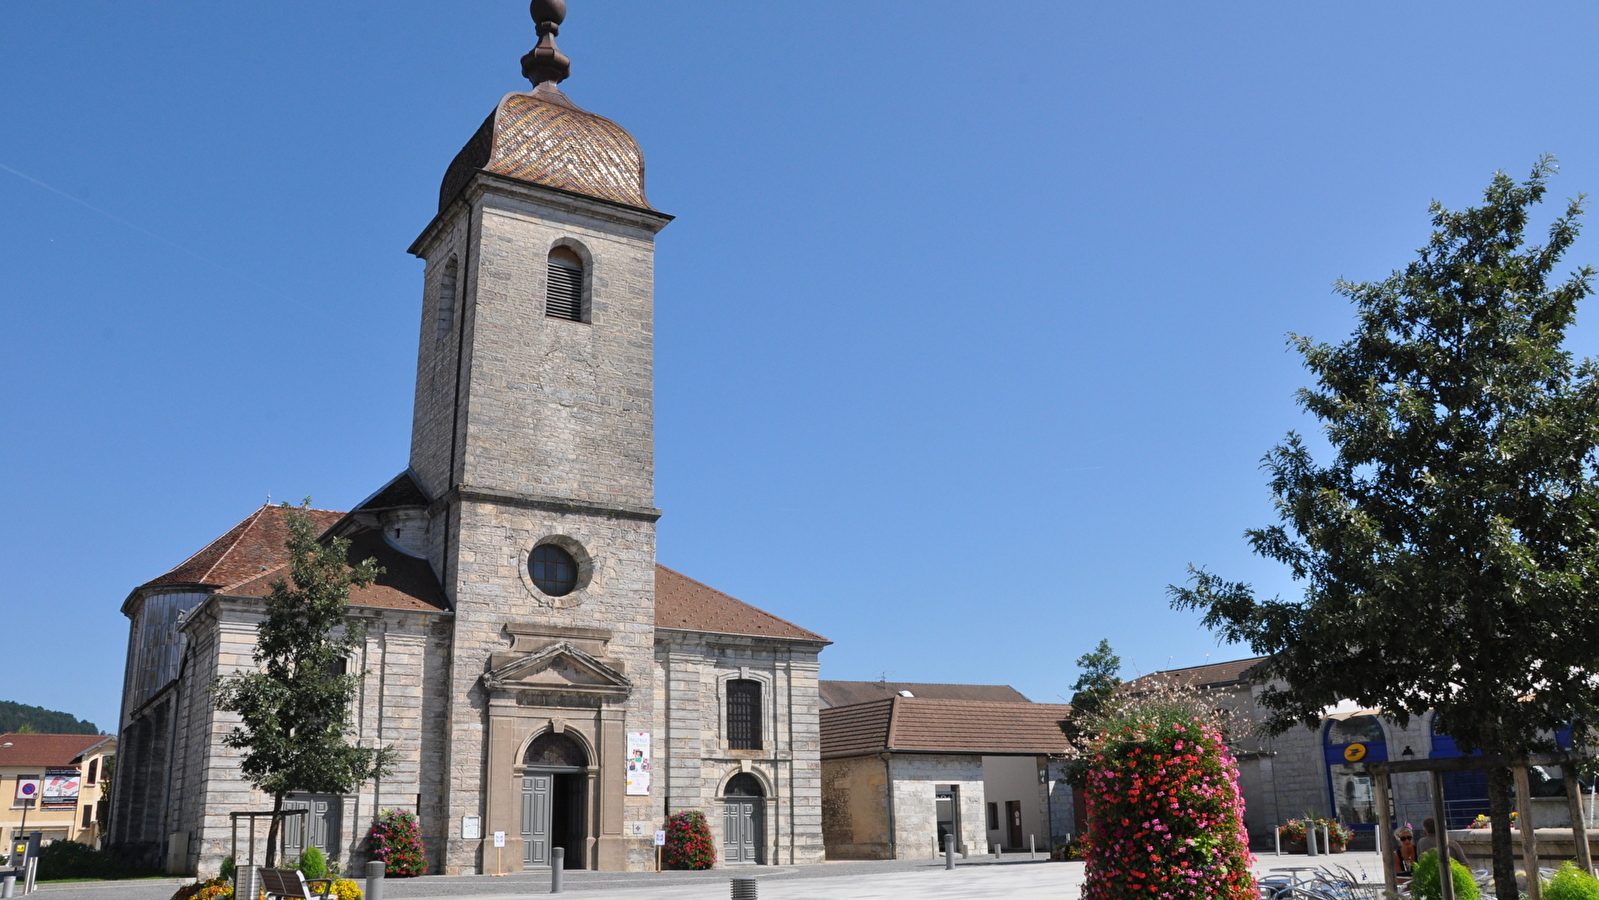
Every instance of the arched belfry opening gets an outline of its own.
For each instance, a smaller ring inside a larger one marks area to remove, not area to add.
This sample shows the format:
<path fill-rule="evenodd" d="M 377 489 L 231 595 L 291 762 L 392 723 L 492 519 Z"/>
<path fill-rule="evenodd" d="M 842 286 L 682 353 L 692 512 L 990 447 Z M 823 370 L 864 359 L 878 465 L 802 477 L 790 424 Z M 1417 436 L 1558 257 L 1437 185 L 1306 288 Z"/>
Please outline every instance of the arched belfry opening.
<path fill-rule="evenodd" d="M 546 868 L 550 866 L 554 847 L 564 848 L 565 869 L 584 869 L 588 831 L 587 798 L 589 791 L 588 754 L 580 743 L 568 734 L 552 732 L 542 733 L 529 744 L 522 762 L 521 828 L 525 868 Z"/>
<path fill-rule="evenodd" d="M 725 865 L 763 864 L 765 860 L 765 790 L 759 779 L 748 771 L 732 776 L 723 790 L 723 839 L 722 858 Z"/>

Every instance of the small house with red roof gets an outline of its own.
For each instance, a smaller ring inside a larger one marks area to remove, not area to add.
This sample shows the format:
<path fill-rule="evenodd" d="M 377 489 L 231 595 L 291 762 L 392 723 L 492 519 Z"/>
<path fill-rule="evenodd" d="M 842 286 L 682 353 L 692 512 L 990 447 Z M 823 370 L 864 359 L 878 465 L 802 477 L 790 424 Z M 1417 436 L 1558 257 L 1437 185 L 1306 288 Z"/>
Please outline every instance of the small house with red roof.
<path fill-rule="evenodd" d="M 0 832 L 9 842 L 38 830 L 44 843 L 68 839 L 96 847 L 103 836 L 104 789 L 110 781 L 118 740 L 110 735 L 8 733 L 0 734 L 0 796 L 10 799 L 0 819 Z"/>
<path fill-rule="evenodd" d="M 624 127 L 579 107 L 560 87 L 570 61 L 554 46 L 565 3 L 534 0 L 537 45 L 521 62 L 533 89 L 505 94 L 443 172 L 436 213 L 409 249 L 423 262 L 412 444 L 406 469 L 348 511 L 310 510 L 325 539 L 348 538 L 350 562 L 373 559 L 384 574 L 349 598 L 349 617 L 365 625 L 365 641 L 346 669 L 361 674 L 350 741 L 396 751 L 394 770 L 345 796 L 294 794 L 287 805 L 306 812 L 287 832 L 289 852 L 316 845 L 347 867 L 362 862 L 364 841 L 379 809 L 412 810 L 420 822 L 431 872 L 466 874 L 548 868 L 561 848 L 566 868 L 649 871 L 655 864 L 654 836 L 671 813 L 701 809 L 711 821 L 722 865 L 797 864 L 822 860 L 818 661 L 825 637 L 657 563 L 653 412 L 654 236 L 672 220 L 645 199 L 643 153 Z M 256 636 L 273 583 L 288 577 L 286 510 L 264 505 L 169 571 L 133 588 L 121 606 L 130 624 L 110 840 L 122 851 L 184 873 L 214 874 L 231 848 L 230 813 L 272 806 L 241 774 L 239 753 L 222 745 L 237 719 L 216 709 L 207 688 L 217 679 L 252 669 Z"/>

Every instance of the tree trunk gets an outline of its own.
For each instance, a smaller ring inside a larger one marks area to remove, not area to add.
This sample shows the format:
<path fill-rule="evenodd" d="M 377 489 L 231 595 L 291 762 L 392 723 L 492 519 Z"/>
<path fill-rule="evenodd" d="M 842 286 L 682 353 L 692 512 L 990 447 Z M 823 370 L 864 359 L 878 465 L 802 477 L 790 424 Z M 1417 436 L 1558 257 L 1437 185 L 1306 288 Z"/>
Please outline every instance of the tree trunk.
<path fill-rule="evenodd" d="M 282 793 L 274 795 L 274 802 L 267 840 L 267 846 L 264 864 L 266 868 L 275 868 L 278 843 L 277 839 L 282 822 L 281 811 L 284 797 Z M 1513 896 L 1510 900 L 1516 900 Z"/>
<path fill-rule="evenodd" d="M 1519 900 L 1512 844 L 1511 813 L 1511 771 L 1506 768 L 1491 768 L 1486 771 L 1488 784 L 1491 825 L 1492 867 L 1496 898 L 1500 900 Z"/>

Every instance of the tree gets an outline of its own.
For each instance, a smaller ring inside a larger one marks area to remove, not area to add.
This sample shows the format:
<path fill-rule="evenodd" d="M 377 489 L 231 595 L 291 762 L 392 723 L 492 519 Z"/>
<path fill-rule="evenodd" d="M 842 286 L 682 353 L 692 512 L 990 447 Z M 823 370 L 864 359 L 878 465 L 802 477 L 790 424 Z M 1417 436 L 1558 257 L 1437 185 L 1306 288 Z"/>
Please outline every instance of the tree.
<path fill-rule="evenodd" d="M 272 583 L 254 654 L 258 669 L 247 674 L 219 677 L 210 688 L 218 708 L 238 714 L 242 722 L 222 738 L 225 745 L 244 751 L 241 768 L 244 776 L 258 789 L 273 796 L 273 817 L 268 833 L 267 866 L 273 866 L 284 795 L 293 792 L 344 794 L 385 771 L 393 749 L 359 748 L 347 742 L 358 675 L 345 672 L 346 660 L 364 639 L 364 627 L 345 616 L 351 587 L 370 585 L 382 571 L 371 558 L 351 569 L 346 563 L 350 542 L 342 537 L 320 543 L 307 500 L 298 510 L 284 503 L 289 532 L 290 574 L 294 586 L 281 579 Z"/>
<path fill-rule="evenodd" d="M 1121 682 L 1119 675 L 1122 663 L 1121 658 L 1115 654 L 1107 639 L 1101 639 L 1094 650 L 1080 657 L 1075 661 L 1081 672 L 1073 687 L 1074 693 L 1070 701 L 1075 715 L 1092 715 L 1098 713 L 1110 699 Z"/>
<path fill-rule="evenodd" d="M 1058 723 L 1076 757 L 1065 765 L 1064 776 L 1070 786 L 1080 788 L 1084 786 L 1088 774 L 1087 757 L 1094 734 L 1085 724 L 1104 711 L 1120 683 L 1121 658 L 1114 653 L 1107 639 L 1101 639 L 1095 649 L 1079 657 L 1076 661 L 1081 673 L 1073 686 L 1072 708 L 1068 717 Z"/>
<path fill-rule="evenodd" d="M 1432 238 L 1411 263 L 1381 282 L 1336 284 L 1357 306 L 1358 328 L 1337 346 L 1289 336 L 1318 382 L 1297 398 L 1321 423 L 1334 458 L 1319 466 L 1301 436 L 1292 433 L 1264 459 L 1281 524 L 1246 532 L 1254 552 L 1287 565 L 1304 590 L 1299 600 L 1257 599 L 1250 587 L 1191 566 L 1188 587 L 1170 587 L 1174 607 L 1203 610 L 1205 625 L 1268 656 L 1258 680 L 1278 680 L 1260 695 L 1270 734 L 1318 723 L 1324 709 L 1344 698 L 1381 709 L 1401 722 L 1434 709 L 1436 728 L 1463 748 L 1512 757 L 1550 746 L 1547 735 L 1567 725 L 1598 723 L 1599 621 L 1599 491 L 1594 481 L 1599 431 L 1599 386 L 1594 365 L 1561 349 L 1579 301 L 1590 293 L 1593 271 L 1585 266 L 1551 287 L 1549 277 L 1577 236 L 1584 199 L 1577 197 L 1549 228 L 1547 245 L 1525 244 L 1529 212 L 1542 199 L 1555 162 L 1544 156 L 1523 184 L 1496 172 L 1480 206 L 1454 212 L 1432 203 Z M 1516 898 L 1510 849 L 1508 769 L 1489 771 L 1496 889 L 1501 900 Z"/>

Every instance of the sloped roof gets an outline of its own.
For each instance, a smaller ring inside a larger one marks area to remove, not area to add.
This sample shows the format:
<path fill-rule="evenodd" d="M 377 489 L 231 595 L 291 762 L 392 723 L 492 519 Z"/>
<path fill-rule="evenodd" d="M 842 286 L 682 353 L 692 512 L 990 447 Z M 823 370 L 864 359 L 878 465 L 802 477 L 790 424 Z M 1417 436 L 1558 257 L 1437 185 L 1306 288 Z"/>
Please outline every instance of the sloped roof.
<path fill-rule="evenodd" d="M 1265 655 L 1249 658 L 1162 671 L 1143 676 L 1126 683 L 1123 688 L 1135 691 L 1158 682 L 1170 683 L 1186 687 L 1215 688 L 1235 685 L 1246 681 L 1249 670 L 1268 659 Z"/>
<path fill-rule="evenodd" d="M 8 733 L 0 735 L 0 766 L 69 766 L 81 755 L 103 743 L 116 740 L 112 735 L 53 734 L 24 734 Z"/>
<path fill-rule="evenodd" d="M 232 596 L 263 597 L 269 593 L 271 581 L 286 577 L 289 562 L 287 512 L 283 507 L 265 505 L 171 572 L 145 583 L 144 588 L 166 585 L 203 585 L 218 593 Z M 386 570 L 372 585 L 351 590 L 351 606 L 427 610 L 448 609 L 444 594 L 427 561 L 406 555 L 389 545 L 378 530 L 367 529 L 351 533 L 351 546 L 347 558 L 352 565 L 372 557 Z M 324 532 L 346 515 L 337 511 L 309 510 L 313 522 Z"/>
<path fill-rule="evenodd" d="M 821 680 L 819 684 L 821 704 L 824 708 L 857 704 L 897 696 L 902 691 L 909 691 L 915 698 L 975 700 L 1030 703 L 1027 697 L 1008 685 L 982 685 L 890 682 L 882 681 L 853 681 Z"/>
<path fill-rule="evenodd" d="M 1070 714 L 1069 704 L 1042 704 L 991 701 L 908 698 L 895 696 L 889 699 L 821 710 L 821 757 L 828 758 L 872 754 L 882 752 L 930 754 L 993 755 L 1037 755 L 1065 753 L 1068 748 L 1058 723 Z"/>
<path fill-rule="evenodd" d="M 427 611 L 448 609 L 447 600 L 427 561 L 400 552 L 386 542 L 377 530 L 362 530 L 350 536 L 351 544 L 346 559 L 351 566 L 372 558 L 383 571 L 370 586 L 351 588 L 350 605 L 358 607 L 408 609 Z M 260 574 L 255 578 L 226 590 L 232 596 L 265 597 L 271 592 L 271 582 L 288 576 L 288 562 L 286 558 L 282 563 Z"/>
<path fill-rule="evenodd" d="M 223 591 L 252 579 L 287 560 L 285 546 L 288 536 L 286 509 L 268 504 L 262 506 L 244 520 L 172 570 L 145 583 L 142 587 L 183 584 L 199 584 Z M 343 513 L 324 510 L 308 510 L 309 515 L 321 531 L 336 523 Z"/>
<path fill-rule="evenodd" d="M 412 471 L 408 468 L 356 506 L 352 512 L 381 510 L 405 507 L 428 507 L 431 501 L 416 479 Z"/>
<path fill-rule="evenodd" d="M 753 636 L 830 643 L 826 638 L 757 608 L 664 566 L 656 564 L 656 627 L 723 634 Z"/>

